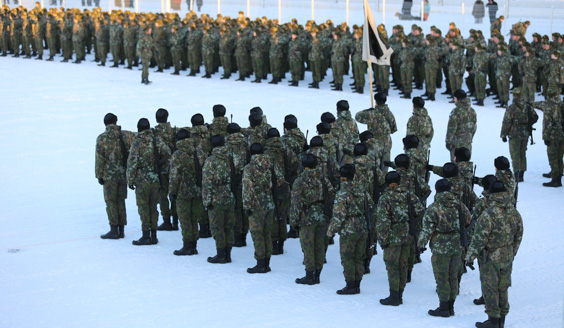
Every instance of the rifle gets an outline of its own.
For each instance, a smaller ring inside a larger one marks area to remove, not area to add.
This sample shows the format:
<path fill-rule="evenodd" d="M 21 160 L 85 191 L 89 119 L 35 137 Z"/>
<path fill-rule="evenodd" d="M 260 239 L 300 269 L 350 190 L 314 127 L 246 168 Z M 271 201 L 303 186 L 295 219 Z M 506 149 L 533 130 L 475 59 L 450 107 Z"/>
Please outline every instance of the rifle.
<path fill-rule="evenodd" d="M 305 141 L 303 147 L 302 151 L 303 149 L 304 153 L 308 148 L 308 140 L 307 142 L 309 130 L 306 130 Z"/>
<path fill-rule="evenodd" d="M 531 139 L 531 145 L 534 145 L 533 132 L 537 128 L 533 128 L 533 126 L 538 120 L 538 115 L 534 112 L 534 108 L 533 110 L 532 107 L 531 103 L 528 103 L 525 105 L 527 109 L 527 129 L 529 136 Z"/>
<path fill-rule="evenodd" d="M 119 137 L 120 147 L 122 155 L 122 165 L 127 168 L 128 152 L 125 143 L 123 139 L 123 136 L 120 128 L 119 133 Z"/>
<path fill-rule="evenodd" d="M 278 192 L 276 182 L 277 181 L 276 176 L 274 170 L 274 164 L 271 164 L 270 168 L 271 174 L 272 194 L 275 210 L 274 215 L 275 213 L 275 220 L 277 220 L 280 218 L 279 211 L 278 200 L 277 202 L 278 196 Z"/>
<path fill-rule="evenodd" d="M 163 184 L 162 177 L 160 170 L 160 167 L 158 161 L 158 151 L 156 141 L 156 137 L 153 133 L 153 143 L 154 163 L 154 169 L 156 174 L 158 175 L 160 188 L 163 188 Z"/>
<path fill-rule="evenodd" d="M 514 199 L 515 201 L 514 204 L 515 209 L 517 205 L 518 191 L 518 187 L 519 183 L 517 178 L 516 181 L 516 185 L 514 195 Z"/>
<path fill-rule="evenodd" d="M 197 186 L 201 188 L 202 184 L 202 170 L 201 165 L 198 158 L 196 149 L 197 150 L 195 142 L 194 143 L 194 150 L 193 154 L 196 171 L 196 182 Z"/>
<path fill-rule="evenodd" d="M 425 181 L 428 185 L 430 178 L 430 171 L 426 170 L 425 173 Z M 429 164 L 430 160 L 430 148 L 427 153 L 426 164 L 426 168 Z"/>
<path fill-rule="evenodd" d="M 459 202 L 458 206 L 459 222 L 459 228 L 461 245 L 463 249 L 465 255 L 467 253 L 468 245 L 467 233 L 466 229 L 466 225 L 462 212 L 461 204 Z M 463 270 L 464 274 L 466 271 L 466 267 L 464 267 Z M 471 266 L 469 267 L 473 270 L 475 269 Z"/>
<path fill-rule="evenodd" d="M 373 200 L 375 204 L 377 204 L 379 200 L 381 194 L 381 190 L 379 185 L 378 184 L 379 179 L 378 178 L 378 169 L 376 165 L 374 165 L 373 172 Z"/>
<path fill-rule="evenodd" d="M 325 183 L 325 177 L 324 168 L 322 164 L 322 178 L 321 176 L 322 182 L 322 186 L 323 206 L 323 211 L 325 219 L 328 220 L 332 217 L 332 200 L 330 199 L 327 185 Z"/>
<path fill-rule="evenodd" d="M 239 208 L 242 200 L 240 199 L 238 189 L 240 185 L 240 178 L 241 178 L 239 174 L 237 174 L 234 162 L 234 158 L 232 154 L 231 155 L 229 160 L 231 179 L 230 188 L 235 198 L 235 208 Z"/>
<path fill-rule="evenodd" d="M 465 187 L 463 190 L 463 202 L 465 206 L 469 209 L 471 208 L 470 205 L 470 192 L 473 192 L 474 184 L 474 179 L 477 166 L 478 165 L 474 165 L 473 175 L 472 178 L 471 183 L 471 187 L 469 191 L 468 188 Z"/>
<path fill-rule="evenodd" d="M 376 250 L 375 244 L 373 240 L 372 241 L 371 225 L 370 221 L 373 213 L 373 209 L 369 204 L 368 198 L 368 194 L 365 190 L 364 195 L 364 210 L 366 227 L 368 232 L 367 240 L 369 247 L 369 249 L 373 249 Z"/>
<path fill-rule="evenodd" d="M 340 144 L 339 138 L 337 136 L 336 151 L 336 157 L 337 163 L 341 163 L 341 159 Z"/>
<path fill-rule="evenodd" d="M 233 114 L 231 114 L 230 117 L 230 123 L 233 123 Z"/>

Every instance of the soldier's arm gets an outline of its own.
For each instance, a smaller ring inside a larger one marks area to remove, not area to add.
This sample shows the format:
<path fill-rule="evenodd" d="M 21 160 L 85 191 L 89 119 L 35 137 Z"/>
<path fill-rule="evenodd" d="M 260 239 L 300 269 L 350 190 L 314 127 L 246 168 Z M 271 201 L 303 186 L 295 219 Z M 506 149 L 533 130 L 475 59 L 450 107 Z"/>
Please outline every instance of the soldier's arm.
<path fill-rule="evenodd" d="M 137 162 L 139 154 L 138 147 L 137 148 L 134 142 L 130 150 L 130 154 L 128 157 L 127 163 L 126 178 L 129 185 L 131 185 L 135 183 L 138 163 Z"/>
<path fill-rule="evenodd" d="M 368 124 L 369 119 L 368 110 L 363 110 L 355 114 L 355 120 L 359 123 L 364 124 Z"/>
<path fill-rule="evenodd" d="M 471 243 L 468 249 L 465 260 L 468 262 L 472 262 L 485 247 L 491 230 L 491 224 L 489 215 L 486 210 L 477 220 L 477 221 Z"/>
<path fill-rule="evenodd" d="M 436 228 L 436 215 L 432 204 L 427 210 L 423 218 L 423 224 L 422 228 L 417 244 L 420 248 L 424 248 L 427 244 Z"/>
<path fill-rule="evenodd" d="M 376 223 L 377 235 L 378 241 L 383 248 L 389 245 L 389 233 L 391 225 L 391 222 L 388 217 L 388 205 L 384 202 L 380 202 L 377 211 L 377 219 Z"/>
<path fill-rule="evenodd" d="M 513 121 L 511 115 L 509 107 L 505 112 L 504 117 L 502 122 L 502 126 L 500 136 L 502 138 L 507 137 L 512 125 Z"/>
<path fill-rule="evenodd" d="M 523 227 L 523 223 L 521 215 L 517 212 L 515 218 L 514 217 L 515 222 L 515 226 L 516 230 L 513 243 L 513 250 L 514 254 L 513 254 L 515 257 L 519 249 L 521 241 L 522 241 L 524 228 Z"/>
<path fill-rule="evenodd" d="M 454 138 L 456 130 L 456 128 L 458 124 L 458 115 L 451 113 L 450 117 L 449 118 L 447 129 L 446 140 L 447 149 L 451 150 L 450 149 L 449 147 L 454 147 Z"/>
<path fill-rule="evenodd" d="M 246 165 L 243 171 L 242 184 L 242 193 L 243 209 L 248 210 L 252 210 L 252 209 L 249 203 L 250 203 L 250 198 L 252 191 L 252 184 L 251 175 L 252 177 L 251 168 L 251 164 L 247 165 Z"/>
<path fill-rule="evenodd" d="M 207 159 L 204 164 L 202 174 L 202 202 L 205 207 L 212 206 L 213 196 L 213 188 L 212 184 L 213 172 L 213 168 L 211 164 L 211 160 Z"/>
<path fill-rule="evenodd" d="M 396 122 L 395 117 L 391 111 L 392 110 L 388 110 L 386 114 L 388 122 L 390 126 L 390 130 L 391 134 L 395 133 L 397 130 L 397 126 Z"/>
<path fill-rule="evenodd" d="M 178 153 L 176 153 L 172 156 L 170 168 L 169 185 L 169 194 L 177 195 L 180 183 L 180 175 L 181 161 L 178 155 Z"/>
<path fill-rule="evenodd" d="M 333 208 L 333 213 L 327 234 L 329 236 L 333 236 L 335 233 L 340 231 L 343 223 L 347 215 L 347 209 L 346 196 L 343 191 L 338 192 L 335 200 L 335 204 Z"/>
<path fill-rule="evenodd" d="M 545 102 L 547 101 L 536 101 L 538 102 L 533 102 L 532 105 L 535 109 L 540 109 L 538 110 L 544 111 L 547 103 Z"/>
<path fill-rule="evenodd" d="M 291 195 L 290 218 L 290 226 L 299 226 L 300 220 L 302 214 L 303 202 L 303 198 L 301 194 L 303 185 L 302 187 L 301 179 L 298 179 L 294 185 L 294 187 L 291 191 Z"/>
<path fill-rule="evenodd" d="M 96 143 L 95 160 L 95 178 L 100 179 L 104 177 L 105 157 L 103 151 L 102 141 L 100 137 L 99 136 Z"/>

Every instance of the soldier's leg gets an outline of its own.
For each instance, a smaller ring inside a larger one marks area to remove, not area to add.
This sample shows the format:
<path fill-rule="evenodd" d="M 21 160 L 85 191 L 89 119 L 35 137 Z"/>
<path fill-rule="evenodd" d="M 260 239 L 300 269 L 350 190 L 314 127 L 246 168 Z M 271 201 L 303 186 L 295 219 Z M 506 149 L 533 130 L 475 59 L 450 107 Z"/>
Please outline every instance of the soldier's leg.
<path fill-rule="evenodd" d="M 360 281 L 362 280 L 364 273 L 364 260 L 366 257 L 367 251 L 366 253 L 367 235 L 365 234 L 359 234 L 357 239 L 355 243 L 354 251 L 355 271 L 355 280 Z M 371 251 L 371 249 L 368 250 Z"/>
<path fill-rule="evenodd" d="M 317 224 L 315 228 L 315 235 L 314 239 L 315 249 L 315 270 L 322 270 L 325 260 L 326 247 L 325 243 L 328 224 L 324 222 Z"/>
<path fill-rule="evenodd" d="M 126 206 L 125 200 L 127 197 L 127 185 L 124 180 L 118 184 L 117 189 L 117 195 L 118 201 L 117 199 L 118 213 L 118 224 L 121 225 L 127 225 L 127 221 Z"/>
<path fill-rule="evenodd" d="M 520 153 L 521 149 L 521 139 L 519 138 L 514 138 L 510 137 L 509 140 L 509 150 L 512 163 L 513 170 L 516 172 L 521 170 L 521 165 L 520 161 L 521 157 Z"/>
<path fill-rule="evenodd" d="M 143 58 L 142 61 L 142 79 L 146 80 L 147 78 L 148 80 L 149 72 L 150 58 Z M 102 62 L 104 62 L 102 58 Z"/>
<path fill-rule="evenodd" d="M 357 237 L 356 235 L 341 235 L 339 238 L 339 247 L 341 263 L 343 267 L 343 273 L 346 281 L 356 281 L 356 261 L 355 256 Z"/>
<path fill-rule="evenodd" d="M 558 178 L 562 176 L 562 156 L 559 150 L 561 142 L 555 140 L 551 140 L 549 145 L 547 147 L 547 152 L 549 164 L 551 168 L 551 176 L 553 179 Z"/>
<path fill-rule="evenodd" d="M 106 205 L 106 211 L 108 216 L 109 224 L 112 225 L 119 225 L 119 210 L 118 187 L 118 183 L 114 181 L 105 181 L 103 186 L 104 198 Z"/>
<path fill-rule="evenodd" d="M 431 259 L 432 266 L 435 279 L 436 283 L 436 291 L 441 302 L 445 302 L 450 300 L 451 293 L 450 276 L 450 269 L 449 271 L 451 256 L 438 254 L 433 253 Z M 455 290 L 457 290 L 458 276 L 458 270 L 456 270 L 456 281 Z"/>
<path fill-rule="evenodd" d="M 482 294 L 484 299 L 485 305 L 485 312 L 491 317 L 500 318 L 499 297 L 500 274 L 499 269 L 499 264 L 488 261 L 487 263 L 483 263 L 480 267 L 480 275 Z"/>
<path fill-rule="evenodd" d="M 315 258 L 314 254 L 315 248 L 314 241 L 316 225 L 308 225 L 306 226 L 301 226 L 299 235 L 300 243 L 304 256 L 304 263 L 306 271 L 315 271 Z"/>
<path fill-rule="evenodd" d="M 409 248 L 409 244 L 403 244 L 401 247 L 399 259 L 399 284 L 400 290 L 404 290 L 407 280 L 408 263 L 408 259 L 410 254 Z"/>
<path fill-rule="evenodd" d="M 388 65 L 379 65 L 378 68 L 381 74 L 381 87 L 385 90 L 389 90 L 390 86 L 390 80 L 389 82 L 390 72 L 390 66 Z M 362 79 L 364 79 L 364 74 L 366 73 L 366 69 L 364 69 L 362 75 Z M 366 65 L 365 61 L 364 63 L 363 61 L 361 65 L 366 66 Z"/>
<path fill-rule="evenodd" d="M 395 291 L 399 291 L 400 287 L 400 262 L 401 246 L 394 247 L 388 247 L 383 250 L 384 254 L 383 255 L 388 277 L 389 289 Z"/>
<path fill-rule="evenodd" d="M 508 261 L 500 265 L 500 269 L 499 292 L 499 301 L 500 315 L 505 316 L 509 313 L 510 306 L 508 299 L 508 289 L 511 285 L 512 261 Z"/>
<path fill-rule="evenodd" d="M 38 55 L 42 58 L 43 54 L 44 54 L 43 41 L 40 37 L 34 39 L 35 47 L 37 50 Z"/>
<path fill-rule="evenodd" d="M 159 204 L 160 193 L 159 184 L 154 182 L 151 186 L 150 193 L 149 192 L 150 208 L 151 230 L 156 230 L 158 225 L 158 218 L 159 214 L 157 208 L 158 202 Z"/>
<path fill-rule="evenodd" d="M 527 150 L 528 138 L 526 139 L 521 139 L 520 142 L 520 149 L 519 153 L 520 157 L 519 161 L 520 167 L 520 171 L 527 171 L 527 161 L 526 154 Z"/>
<path fill-rule="evenodd" d="M 210 210 L 208 212 L 210 220 L 210 225 L 217 249 L 226 249 L 227 245 L 225 230 L 225 209 L 221 205 L 216 205 Z"/>
<path fill-rule="evenodd" d="M 266 211 L 262 210 L 256 210 L 250 215 L 249 220 L 249 226 L 252 239 L 254 247 L 254 253 L 255 259 L 266 259 L 266 250 L 265 243 L 266 237 L 265 233 L 266 217 Z"/>
<path fill-rule="evenodd" d="M 455 300 L 458 294 L 458 280 L 459 282 L 458 274 L 462 265 L 463 261 L 462 256 L 458 255 L 453 255 L 455 256 L 450 256 L 450 264 L 448 268 L 448 275 L 447 279 L 450 286 L 450 296 L 449 300 Z"/>
<path fill-rule="evenodd" d="M 184 242 L 194 241 L 193 236 L 192 226 L 191 222 L 194 218 L 191 212 L 192 204 L 192 198 L 179 198 L 176 202 L 177 206 L 177 210 L 179 215 L 179 220 L 182 238 Z M 196 233 L 197 235 L 197 228 Z"/>
<path fill-rule="evenodd" d="M 136 186 L 135 192 L 136 194 L 136 203 L 138 207 L 138 212 L 141 220 L 142 226 L 142 231 L 147 231 L 151 230 L 151 210 L 150 197 L 151 189 L 150 184 L 141 184 Z"/>
<path fill-rule="evenodd" d="M 273 248 L 272 239 L 272 233 L 271 233 L 274 228 L 275 222 L 274 216 L 274 212 L 273 211 L 269 211 L 265 214 L 264 219 L 265 220 L 263 233 L 265 240 L 265 252 L 266 258 L 270 258 L 272 255 Z M 281 221 L 282 220 L 277 220 L 277 222 Z"/>

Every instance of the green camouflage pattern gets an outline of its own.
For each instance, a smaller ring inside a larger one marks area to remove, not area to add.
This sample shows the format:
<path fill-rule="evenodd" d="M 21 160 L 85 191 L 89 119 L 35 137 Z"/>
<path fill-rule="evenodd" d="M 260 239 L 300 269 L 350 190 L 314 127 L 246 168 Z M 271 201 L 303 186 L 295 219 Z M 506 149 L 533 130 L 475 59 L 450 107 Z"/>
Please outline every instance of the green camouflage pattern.
<path fill-rule="evenodd" d="M 157 229 L 158 217 L 157 205 L 160 197 L 159 188 L 159 182 L 145 181 L 136 184 L 136 190 L 135 188 L 137 206 L 142 225 L 142 229 L 144 231 Z"/>
<path fill-rule="evenodd" d="M 176 207 L 180 224 L 182 237 L 184 242 L 194 242 L 199 239 L 198 226 L 198 221 L 200 217 L 204 214 L 204 209 L 201 203 L 201 197 L 197 197 L 195 198 L 180 198 L 176 200 Z"/>
<path fill-rule="evenodd" d="M 168 172 L 169 165 L 169 161 L 171 154 L 169 147 L 159 138 L 154 135 L 153 130 L 149 129 L 138 133 L 136 138 L 131 145 L 130 154 L 127 161 L 127 177 L 128 185 L 136 185 L 146 183 L 160 183 L 159 175 Z M 154 144 L 157 148 L 157 151 L 154 150 Z M 155 161 L 155 152 L 158 157 Z"/>
<path fill-rule="evenodd" d="M 457 102 L 455 108 L 451 111 L 447 128 L 446 141 L 446 148 L 451 151 L 451 155 L 456 148 L 466 147 L 472 152 L 472 140 L 477 128 L 477 114 L 471 106 L 469 97 Z"/>
<path fill-rule="evenodd" d="M 202 200 L 205 207 L 213 206 L 214 208 L 221 205 L 222 207 L 231 209 L 234 204 L 234 196 L 231 190 L 231 170 L 229 164 L 230 160 L 227 147 L 221 146 L 213 149 L 211 156 L 207 158 L 203 166 L 202 177 Z"/>
<path fill-rule="evenodd" d="M 407 122 L 407 126 L 406 135 L 415 135 L 420 139 L 419 148 L 426 152 L 430 147 L 431 142 L 434 135 L 434 131 L 432 121 L 426 109 L 414 106 L 412 115 Z"/>
<path fill-rule="evenodd" d="M 361 281 L 364 274 L 364 260 L 366 256 L 366 249 L 367 237 L 366 233 L 355 233 L 351 234 L 341 235 L 339 238 L 339 247 L 341 262 L 342 267 L 343 265 L 343 273 L 346 281 Z"/>
<path fill-rule="evenodd" d="M 113 124 L 106 126 L 106 131 L 98 136 L 96 142 L 95 165 L 95 177 L 105 181 L 126 182 L 126 159 L 123 158 L 124 154 L 128 155 L 132 143 L 136 134 L 125 130 L 121 130 L 120 126 Z M 121 148 L 120 137 L 123 139 L 124 145 L 123 144 L 124 149 Z"/>
<path fill-rule="evenodd" d="M 341 237 L 357 234 L 361 236 L 368 233 L 365 215 L 365 201 L 368 202 L 367 207 L 372 208 L 373 204 L 372 199 L 369 194 L 365 191 L 364 185 L 355 179 L 352 181 L 341 181 L 341 187 L 335 197 L 335 204 L 333 208 L 333 214 L 328 229 L 328 235 L 333 235 L 337 232 Z"/>
<path fill-rule="evenodd" d="M 405 288 L 407 280 L 408 263 L 409 253 L 409 243 L 405 243 L 400 245 L 387 247 L 383 249 L 383 257 L 387 272 L 389 287 L 390 290 L 397 291 L 402 290 Z"/>
<path fill-rule="evenodd" d="M 432 266 L 436 284 L 436 291 L 441 302 L 452 301 L 456 299 L 459 287 L 459 273 L 462 266 L 462 260 L 460 254 L 454 255 L 445 255 L 433 252 L 431 259 Z"/>
<path fill-rule="evenodd" d="M 330 196 L 334 195 L 335 191 L 329 180 L 323 176 L 321 169 L 316 168 L 314 169 L 305 169 L 298 177 L 295 181 L 291 193 L 290 220 L 290 224 L 294 226 L 303 227 L 327 222 L 323 210 L 324 205 L 323 188 L 326 187 Z M 323 236 L 326 236 L 324 231 Z"/>
<path fill-rule="evenodd" d="M 327 223 L 324 221 L 315 221 L 308 225 L 300 226 L 299 237 L 302 250 L 304 254 L 304 260 L 305 270 L 308 271 L 322 270 L 325 259 L 325 254 L 326 248 L 325 241 L 327 229 Z"/>
<path fill-rule="evenodd" d="M 249 218 L 249 229 L 253 242 L 255 259 L 267 259 L 271 257 L 272 253 L 272 242 L 271 231 L 273 230 L 274 222 L 273 210 L 267 210 L 263 208 L 255 208 Z"/>

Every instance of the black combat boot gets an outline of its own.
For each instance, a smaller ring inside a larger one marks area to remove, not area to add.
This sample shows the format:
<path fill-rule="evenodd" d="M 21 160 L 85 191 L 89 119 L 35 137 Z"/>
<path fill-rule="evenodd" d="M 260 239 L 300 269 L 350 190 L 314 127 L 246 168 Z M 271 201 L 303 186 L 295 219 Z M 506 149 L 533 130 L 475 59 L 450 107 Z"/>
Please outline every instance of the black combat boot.
<path fill-rule="evenodd" d="M 429 315 L 437 317 L 450 317 L 449 306 L 449 301 L 441 301 L 439 306 L 437 309 L 433 310 L 429 310 L 428 313 Z"/>
<path fill-rule="evenodd" d="M 319 89 L 319 82 L 313 82 L 313 84 L 308 88 L 312 88 Z"/>
<path fill-rule="evenodd" d="M 499 318 L 494 318 L 490 316 L 488 316 L 488 320 L 487 320 L 483 322 L 476 322 L 476 325 L 474 325 L 478 328 L 499 328 L 499 324 L 500 320 Z"/>
<path fill-rule="evenodd" d="M 118 225 L 118 235 L 120 239 L 124 238 L 125 237 L 124 230 L 124 225 Z"/>
<path fill-rule="evenodd" d="M 270 261 L 271 257 L 267 257 L 266 260 L 266 264 L 267 272 L 271 272 L 270 263 Z"/>
<path fill-rule="evenodd" d="M 449 312 L 450 316 L 454 316 L 455 314 L 454 310 L 454 306 L 455 300 L 449 300 Z"/>
<path fill-rule="evenodd" d="M 475 305 L 484 305 L 485 303 L 483 296 L 481 296 L 477 299 L 474 299 L 473 302 Z"/>
<path fill-rule="evenodd" d="M 411 282 L 412 270 L 407 269 L 409 270 L 407 272 L 406 283 L 410 283 Z"/>
<path fill-rule="evenodd" d="M 452 93 L 451 89 L 449 88 L 447 88 L 445 92 L 444 92 L 440 94 L 447 95 L 451 95 Z"/>
<path fill-rule="evenodd" d="M 157 229 L 160 231 L 172 231 L 172 225 L 170 220 L 170 216 L 169 218 L 163 218 L 163 223 L 160 225 L 159 225 Z"/>
<path fill-rule="evenodd" d="M 118 226 L 116 225 L 110 225 L 110 231 L 107 233 L 100 236 L 100 238 L 105 239 L 119 239 L 118 228 Z"/>
<path fill-rule="evenodd" d="M 6 57 L 7 56 L 7 52 L 5 50 L 1 55 L 2 57 Z"/>
<path fill-rule="evenodd" d="M 231 263 L 232 261 L 231 257 L 231 253 L 232 247 L 227 247 L 225 250 L 226 257 L 226 261 L 227 263 Z"/>
<path fill-rule="evenodd" d="M 178 231 L 179 229 L 179 222 L 178 215 L 173 215 L 172 230 L 174 231 Z"/>
<path fill-rule="evenodd" d="M 551 172 L 547 173 L 543 173 L 542 176 L 543 177 L 547 178 L 551 178 Z"/>
<path fill-rule="evenodd" d="M 160 68 L 160 67 L 154 72 L 163 72 L 163 68 Z"/>
<path fill-rule="evenodd" d="M 505 102 L 502 101 L 499 105 L 496 106 L 496 108 L 505 108 L 506 106 Z"/>
<path fill-rule="evenodd" d="M 483 99 L 479 99 L 479 101 L 478 99 L 476 105 L 480 106 L 484 106 L 484 101 Z"/>
<path fill-rule="evenodd" d="M 435 93 L 430 93 L 429 95 L 429 99 L 430 101 L 434 101 L 436 100 L 435 97 Z"/>
<path fill-rule="evenodd" d="M 247 272 L 251 274 L 260 273 L 266 273 L 268 272 L 267 269 L 266 259 L 257 259 L 257 263 L 255 267 L 249 268 L 248 267 Z"/>
<path fill-rule="evenodd" d="M 380 303 L 383 305 L 398 306 L 400 305 L 399 296 L 399 291 L 390 290 L 390 296 L 384 299 L 380 299 Z"/>
<path fill-rule="evenodd" d="M 170 74 L 173 75 L 180 75 L 179 70 L 174 69 L 176 70 L 172 73 Z M 127 67 L 127 68 L 131 69 L 131 66 Z"/>
<path fill-rule="evenodd" d="M 520 171 L 519 180 L 519 182 L 524 182 L 524 172 L 526 171 Z"/>
<path fill-rule="evenodd" d="M 174 255 L 180 256 L 189 255 L 187 256 L 198 254 L 196 247 L 197 243 L 196 241 L 192 242 L 188 241 L 184 241 L 183 243 L 183 247 L 180 249 L 173 252 Z"/>
<path fill-rule="evenodd" d="M 283 255 L 284 253 L 284 240 L 280 240 L 278 245 L 279 255 Z"/>
<path fill-rule="evenodd" d="M 370 265 L 371 259 L 369 258 L 365 258 L 364 261 L 364 274 L 369 274 L 370 272 Z"/>
<path fill-rule="evenodd" d="M 505 326 L 505 321 L 506 315 L 501 315 L 499 322 L 499 326 L 500 328 L 504 328 Z"/>
<path fill-rule="evenodd" d="M 280 255 L 279 251 L 278 247 L 279 249 L 279 241 L 274 241 L 273 239 L 272 244 L 272 255 Z"/>
<path fill-rule="evenodd" d="M 341 289 L 336 291 L 337 294 L 342 295 L 351 295 L 358 294 L 356 285 L 356 281 L 346 281 L 346 285 L 345 287 Z"/>
<path fill-rule="evenodd" d="M 42 55 L 40 55 L 34 60 L 42 60 Z"/>
<path fill-rule="evenodd" d="M 189 74 L 186 76 L 195 76 L 196 75 L 195 71 L 191 69 Z"/>
<path fill-rule="evenodd" d="M 116 62 L 111 66 L 109 67 L 115 68 L 119 67 L 118 63 Z"/>
<path fill-rule="evenodd" d="M 143 230 L 143 235 L 139 240 L 135 240 L 131 243 L 134 245 L 152 245 L 152 243 L 149 230 Z"/>
<path fill-rule="evenodd" d="M 301 278 L 298 278 L 294 281 L 298 284 L 313 285 L 315 284 L 314 271 L 310 271 L 306 270 L 306 274 L 305 276 Z"/>
<path fill-rule="evenodd" d="M 261 78 L 255 78 L 256 79 L 250 82 L 252 83 L 261 83 Z"/>
<path fill-rule="evenodd" d="M 403 295 L 404 289 L 400 289 L 398 292 L 399 303 L 400 305 L 403 304 Z"/>
<path fill-rule="evenodd" d="M 293 81 L 288 85 L 291 86 L 297 87 L 299 85 L 299 81 Z"/>
<path fill-rule="evenodd" d="M 45 61 L 54 61 L 54 57 L 52 56 L 51 56 Z"/>
<path fill-rule="evenodd" d="M 150 233 L 151 237 L 151 243 L 154 244 L 158 244 L 157 234 L 157 230 L 155 229 L 151 229 Z"/>
<path fill-rule="evenodd" d="M 69 62 L 69 59 L 65 59 L 67 58 L 64 59 L 60 62 L 66 62 L 64 63 Z"/>
<path fill-rule="evenodd" d="M 222 264 L 227 263 L 226 256 L 226 250 L 224 249 L 219 249 L 218 247 L 217 251 L 217 255 L 213 257 L 208 257 L 207 261 L 210 263 L 220 263 Z"/>
<path fill-rule="evenodd" d="M 560 187 L 562 186 L 561 179 L 561 175 L 560 177 L 554 178 L 552 178 L 552 181 L 547 183 L 543 183 L 543 186 L 548 187 Z"/>
<path fill-rule="evenodd" d="M 318 269 L 320 270 L 316 270 L 313 272 L 314 278 L 314 284 L 320 284 L 320 275 L 322 271 L 322 269 Z"/>
<path fill-rule="evenodd" d="M 209 238 L 211 237 L 211 233 L 210 230 L 209 225 L 200 225 L 199 236 L 199 238 Z"/>
<path fill-rule="evenodd" d="M 399 97 L 402 98 L 407 99 L 411 99 L 411 92 L 405 92 L 403 96 Z"/>
<path fill-rule="evenodd" d="M 354 87 L 354 89 L 353 93 L 357 93 L 362 94 L 364 93 L 364 88 L 362 87 Z"/>
<path fill-rule="evenodd" d="M 98 64 L 98 66 L 105 66 L 105 63 L 104 62 L 100 62 L 102 63 Z"/>
<path fill-rule="evenodd" d="M 211 74 L 206 72 L 207 73 L 203 76 L 201 77 L 203 78 L 207 78 L 207 79 L 211 78 Z"/>
<path fill-rule="evenodd" d="M 77 58 L 74 62 L 73 60 L 73 63 L 78 64 L 82 63 L 81 62 L 81 60 Z"/>

